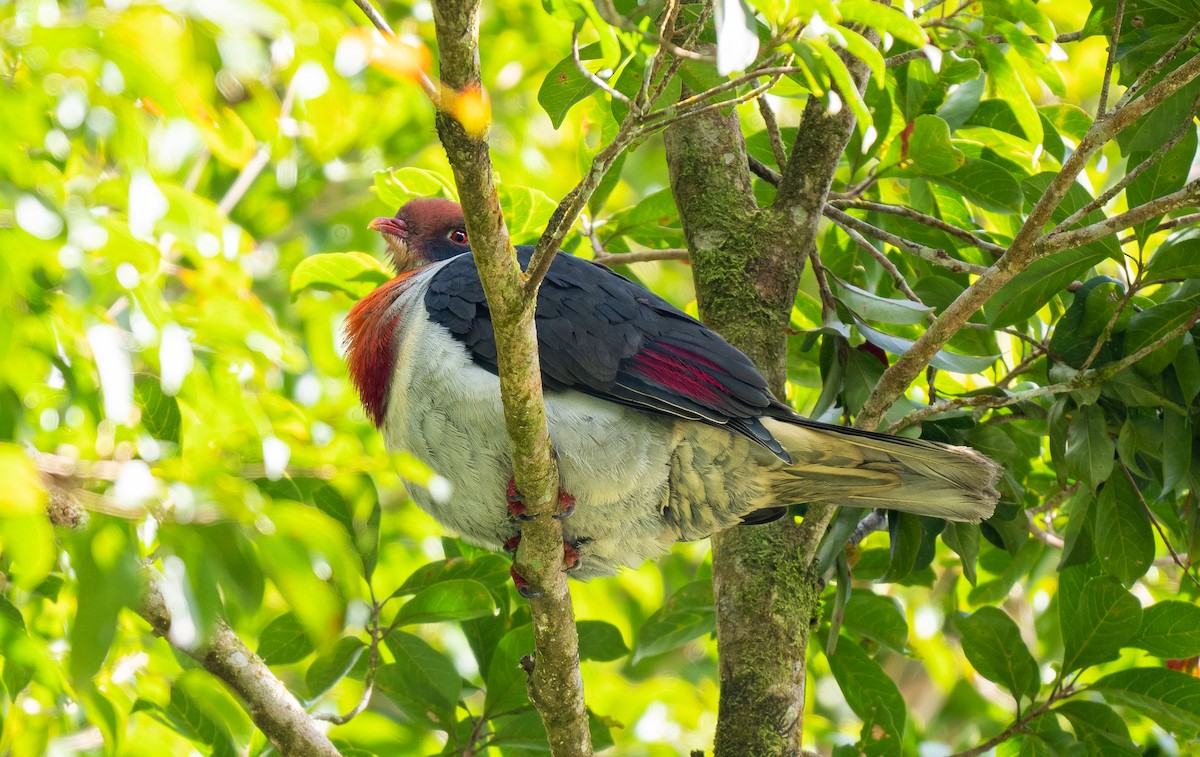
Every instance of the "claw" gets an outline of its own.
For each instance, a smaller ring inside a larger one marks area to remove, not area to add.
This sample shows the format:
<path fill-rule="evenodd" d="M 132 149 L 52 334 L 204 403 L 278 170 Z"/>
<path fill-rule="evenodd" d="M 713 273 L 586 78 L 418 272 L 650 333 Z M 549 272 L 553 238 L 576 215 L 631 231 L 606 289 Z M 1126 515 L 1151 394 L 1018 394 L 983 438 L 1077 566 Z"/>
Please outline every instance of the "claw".
<path fill-rule="evenodd" d="M 510 571 L 510 575 L 519 594 L 526 599 L 531 599 L 535 597 L 540 596 L 543 592 L 535 590 L 524 577 L 519 574 L 514 566 Z"/>
<path fill-rule="evenodd" d="M 528 513 L 522 497 L 516 487 L 514 478 L 510 478 L 507 488 L 506 496 L 508 513 L 513 517 L 523 521 L 531 520 L 538 516 Z"/>
<path fill-rule="evenodd" d="M 559 500 L 560 512 L 552 517 L 561 520 L 570 516 L 574 511 L 576 502 L 575 497 L 560 486 L 559 491 Z"/>
<path fill-rule="evenodd" d="M 564 539 L 563 548 L 563 561 L 565 571 L 571 571 L 577 569 L 581 564 L 581 556 L 575 545 L 574 545 Z"/>

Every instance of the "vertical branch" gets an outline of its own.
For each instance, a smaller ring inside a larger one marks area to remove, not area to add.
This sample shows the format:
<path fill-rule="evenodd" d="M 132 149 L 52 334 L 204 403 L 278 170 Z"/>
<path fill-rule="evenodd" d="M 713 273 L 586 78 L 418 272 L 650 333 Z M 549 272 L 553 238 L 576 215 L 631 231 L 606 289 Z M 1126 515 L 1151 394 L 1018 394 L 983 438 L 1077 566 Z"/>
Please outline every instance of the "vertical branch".
<path fill-rule="evenodd" d="M 558 501 L 558 474 L 551 449 L 542 390 L 534 318 L 535 297 L 526 294 L 523 275 L 517 263 L 500 208 L 485 135 L 471 135 L 448 113 L 440 109 L 435 120 L 456 180 L 476 262 L 492 316 L 506 425 L 511 442 L 515 482 L 536 517 L 522 525 L 522 540 L 516 561 L 521 573 L 540 594 L 530 601 L 536 651 L 528 682 L 530 697 L 544 721 L 553 755 L 583 755 L 592 753 L 579 664 L 578 639 L 562 556 L 563 535 L 560 522 L 550 516 Z M 443 85 L 458 93 L 480 88 L 478 36 L 479 0 L 436 0 L 434 10 Z"/>

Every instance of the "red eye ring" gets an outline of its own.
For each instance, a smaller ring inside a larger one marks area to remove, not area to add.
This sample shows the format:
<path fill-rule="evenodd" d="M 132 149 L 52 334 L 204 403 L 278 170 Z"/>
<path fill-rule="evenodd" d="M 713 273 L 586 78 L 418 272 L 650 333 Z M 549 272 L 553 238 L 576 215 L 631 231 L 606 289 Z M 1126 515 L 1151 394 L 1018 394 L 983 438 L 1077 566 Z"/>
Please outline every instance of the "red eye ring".
<path fill-rule="evenodd" d="M 464 245 L 467 243 L 468 239 L 467 233 L 462 229 L 455 229 L 449 233 L 449 238 L 454 244 Z"/>

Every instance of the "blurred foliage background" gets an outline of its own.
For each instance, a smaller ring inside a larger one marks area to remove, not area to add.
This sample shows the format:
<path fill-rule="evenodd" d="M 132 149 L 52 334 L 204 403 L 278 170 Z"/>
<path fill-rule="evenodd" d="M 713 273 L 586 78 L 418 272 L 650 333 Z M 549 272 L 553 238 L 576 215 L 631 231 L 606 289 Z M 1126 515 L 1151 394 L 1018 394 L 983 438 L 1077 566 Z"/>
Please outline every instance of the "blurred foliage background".
<path fill-rule="evenodd" d="M 436 473 L 403 456 L 389 456 L 358 404 L 342 363 L 341 323 L 354 298 L 379 282 L 381 265 L 343 257 L 294 288 L 292 273 L 319 253 L 382 252 L 367 222 L 411 196 L 438 192 L 448 170 L 433 128 L 433 109 L 413 82 L 366 63 L 358 8 L 334 1 L 0 1 L 0 331 L 0 656 L 0 752 L 16 755 L 270 753 L 237 700 L 174 646 L 193 647 L 224 617 L 312 712 L 350 712 L 363 696 L 373 624 L 394 629 L 381 646 L 370 706 L 329 733 L 345 754 L 538 753 L 546 743 L 515 661 L 529 649 L 528 612 L 509 584 L 507 559 L 461 545 L 405 499 L 400 477 L 436 487 Z M 1133 667 L 1192 670 L 1200 645 L 1195 586 L 1166 550 L 1195 553 L 1198 539 L 1193 436 L 1200 367 L 1192 334 L 1183 334 L 1127 378 L 981 415 L 965 409 L 926 422 L 924 435 L 967 440 L 1009 468 L 996 522 L 903 542 L 893 527 L 863 541 L 841 627 L 842 676 L 813 649 L 806 730 L 814 745 L 853 744 L 869 709 L 898 710 L 903 752 L 936 755 L 969 748 L 1000 732 L 1038 696 Z M 837 183 L 843 190 L 874 176 L 868 197 L 925 208 L 1005 246 L 1039 184 L 1087 130 L 1100 90 L 1113 3 L 992 1 L 931 6 L 925 20 L 961 14 L 966 33 L 1013 35 L 933 67 L 924 56 L 882 69 L 864 100 L 874 119 L 853 141 Z M 1194 315 L 1200 251 L 1188 223 L 1175 230 L 1143 226 L 1122 250 L 1113 239 L 1025 281 L 951 345 L 974 362 L 938 372 L 893 410 L 894 421 L 932 398 L 1051 385 L 1057 363 L 1113 362 Z M 716 721 L 716 654 L 705 543 L 613 579 L 573 585 L 596 742 L 622 755 L 675 755 L 709 747 Z M 582 80 L 571 61 L 571 30 L 581 21 L 584 59 L 619 70 L 630 40 L 599 20 L 589 2 L 504 0 L 485 6 L 481 50 L 492 119 L 491 144 L 516 242 L 529 242 L 617 125 L 609 99 Z M 853 413 L 882 369 L 878 356 L 917 334 L 927 311 L 912 308 L 882 265 L 831 224 L 821 247 L 825 268 L 837 276 L 841 318 L 822 310 L 816 279 L 807 269 L 794 313 L 789 399 L 801 412 Z M 1017 746 L 1041 754 L 1183 753 L 1200 724 L 1194 689 L 1170 677 L 1174 693 L 1147 694 L 1132 683 L 1110 702 L 1133 705 L 1160 722 L 1084 697 Z M 658 136 L 642 140 L 592 204 L 588 218 L 607 254 L 684 247 Z M 1159 196 L 1195 174 L 1194 86 L 1169 122 L 1148 126 L 1143 144 L 1109 145 L 1077 189 L 1095 194 L 1186 124 L 1186 133 L 1142 197 Z M 1132 76 L 1183 33 L 1197 9 L 1141 4 L 1122 53 Z M 622 271 L 695 313 L 689 266 L 679 261 L 634 263 Z M 887 250 L 924 303 L 941 310 L 967 281 Z M 174 620 L 168 644 L 136 616 L 144 562 L 154 565 Z M 431 6 L 390 1 L 382 9 L 402 35 L 433 45 Z M 782 78 L 769 98 L 787 137 L 816 79 Z M 987 266 L 986 253 L 895 217 L 887 228 Z M 754 6 L 771 30 L 812 16 L 813 4 L 762 0 Z M 770 163 L 773 153 L 754 103 L 738 106 L 753 154 Z M 867 658 L 894 684 L 872 705 L 851 689 L 878 681 L 874 668 L 854 679 Z M 1170 643 L 1148 641 L 1140 606 L 1156 606 Z M 1091 610 L 1100 642 L 1062 624 Z M 1062 45 L 1030 41 L 1029 34 L 1080 31 Z M 1113 472 L 1113 440 L 1124 460 L 1110 486 L 1092 494 Z M 573 234 L 566 249 L 592 256 L 589 239 Z M 1160 246 L 1159 276 L 1142 273 Z M 837 355 L 836 342 L 874 346 Z M 974 161 L 975 175 L 943 177 Z M 812 63 L 817 79 L 838 73 Z"/>

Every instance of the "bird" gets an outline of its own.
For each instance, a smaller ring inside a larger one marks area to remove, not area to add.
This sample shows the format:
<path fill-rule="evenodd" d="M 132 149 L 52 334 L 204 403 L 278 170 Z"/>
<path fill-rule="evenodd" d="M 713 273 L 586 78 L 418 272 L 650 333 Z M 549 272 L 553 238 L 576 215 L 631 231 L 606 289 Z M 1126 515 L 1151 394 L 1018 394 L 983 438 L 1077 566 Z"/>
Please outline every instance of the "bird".
<path fill-rule="evenodd" d="M 675 542 L 697 540 L 733 526 L 768 523 L 786 515 L 792 505 L 821 501 L 849 507 L 886 509 L 975 523 L 991 516 L 999 496 L 995 486 L 1001 470 L 990 458 L 970 448 L 825 424 L 804 418 L 774 396 L 750 359 L 706 326 L 653 293 L 605 266 L 558 251 L 541 285 L 535 308 L 535 323 L 549 433 L 560 471 L 564 561 L 570 576 L 587 581 L 665 554 Z M 450 493 L 406 481 L 407 492 L 419 507 L 466 541 L 485 548 L 513 550 L 519 542 L 522 519 L 529 517 L 515 488 L 499 387 L 496 345 L 490 315 L 460 205 L 444 198 L 416 198 L 367 226 L 383 236 L 397 275 L 354 304 L 345 321 L 348 371 L 368 417 L 382 433 L 387 449 L 410 452 L 450 483 Z M 513 579 L 522 595 L 534 592 L 514 568 Z M 517 246 L 518 262 L 527 267 L 533 248 Z"/>

